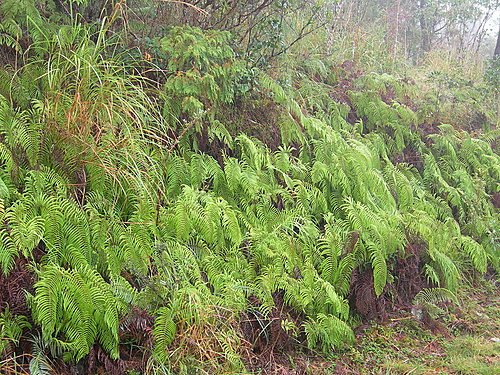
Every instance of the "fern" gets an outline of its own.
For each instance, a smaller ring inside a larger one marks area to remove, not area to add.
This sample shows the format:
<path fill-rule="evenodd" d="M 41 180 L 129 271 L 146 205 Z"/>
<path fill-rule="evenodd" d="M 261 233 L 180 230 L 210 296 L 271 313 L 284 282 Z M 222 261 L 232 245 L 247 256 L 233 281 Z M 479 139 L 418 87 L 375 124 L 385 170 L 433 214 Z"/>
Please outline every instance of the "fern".
<path fill-rule="evenodd" d="M 87 354 L 95 341 L 99 342 L 110 354 L 114 358 L 118 358 L 118 309 L 111 288 L 98 273 L 86 267 L 69 271 L 54 265 L 50 265 L 42 268 L 39 281 L 35 285 L 35 293 L 32 299 L 33 318 L 41 326 L 43 336 L 54 354 L 64 352 L 64 358 L 78 360 Z"/>
<path fill-rule="evenodd" d="M 434 304 L 442 302 L 450 302 L 458 303 L 457 297 L 453 293 L 447 289 L 441 288 L 431 288 L 429 289 L 424 289 L 419 292 L 414 298 L 413 302 L 418 305 L 429 304 Z"/>
<path fill-rule="evenodd" d="M 28 321 L 26 317 L 22 315 L 13 315 L 10 310 L 7 308 L 0 313 L 0 354 L 5 354 L 6 351 L 11 350 L 18 344 L 24 330 L 26 329 L 30 329 L 31 325 Z"/>
<path fill-rule="evenodd" d="M 300 72 L 291 67 L 291 81 L 282 84 L 258 70 L 252 100 L 271 103 L 283 142 L 272 150 L 261 140 L 234 131 L 234 123 L 222 115 L 230 109 L 240 111 L 250 72 L 231 45 L 230 33 L 189 27 L 173 27 L 159 41 L 155 68 L 131 62 L 132 54 L 118 45 L 120 34 L 105 22 L 97 33 L 93 24 L 55 27 L 37 11 L 34 0 L 6 1 L 1 4 L 0 43 L 21 51 L 20 36 L 25 34 L 30 43 L 17 70 L 7 67 L 0 74 L 0 267 L 6 276 L 13 270 L 17 257 L 24 257 L 37 272 L 33 295 L 29 297 L 33 321 L 41 333 L 31 360 L 32 373 L 51 372 L 46 353 L 72 361 L 82 360 L 96 343 L 115 360 L 119 355 L 119 319 L 133 305 L 155 316 L 152 367 L 189 368 L 189 356 L 179 359 L 188 333 L 202 334 L 219 360 L 242 372 L 238 332 L 233 326 L 239 315 L 251 311 L 258 319 L 266 336 L 269 332 L 263 321 L 272 319 L 277 307 L 303 319 L 299 322 L 281 319 L 282 327 L 297 339 L 305 337 L 309 348 L 330 352 L 354 341 L 348 300 L 354 271 L 372 269 L 375 296 L 387 294 L 396 259 L 411 240 L 422 244 L 423 274 L 434 288 L 421 291 L 414 304 L 429 306 L 453 297 L 463 274 L 473 268 L 483 274 L 489 265 L 498 265 L 496 245 L 498 223 L 489 197 L 498 193 L 499 158 L 489 143 L 493 135 L 477 139 L 446 124 L 426 140 L 417 130 L 418 116 L 403 103 L 412 88 L 388 74 L 369 74 L 356 80 L 349 95 L 352 107 L 332 101 L 332 83 L 312 81 L 306 72 L 317 72 L 320 79 L 331 80 L 331 67 L 314 60 Z M 0 322 L 1 331 L 14 346 L 26 325 L 25 318 L 5 315 Z M 393 162 L 409 149 L 416 150 L 423 160 L 423 168 Z M 222 146 L 210 155 L 198 151 L 206 141 Z M 160 84 L 144 77 L 161 73 Z M 358 117 L 354 125 L 346 120 L 355 112 Z"/>
<path fill-rule="evenodd" d="M 424 288 L 415 296 L 413 300 L 413 304 L 420 308 L 425 310 L 429 314 L 436 316 L 444 311 L 438 306 L 441 303 L 453 302 L 452 303 L 458 304 L 458 300 L 456 296 L 450 290 L 443 288 Z"/>
<path fill-rule="evenodd" d="M 346 343 L 353 342 L 354 340 L 354 336 L 351 330 L 347 324 L 341 320 L 331 315 L 319 314 L 317 318 L 306 323 L 304 328 L 307 335 L 308 345 L 309 347 L 314 348 L 319 344 L 324 352 L 327 352 L 333 349 L 340 347 Z"/>
<path fill-rule="evenodd" d="M 462 236 L 461 241 L 462 246 L 467 255 L 469 256 L 472 261 L 473 266 L 475 267 L 477 271 L 484 274 L 486 271 L 488 260 L 487 254 L 483 247 L 478 243 L 471 238 L 466 236 Z"/>
<path fill-rule="evenodd" d="M 176 325 L 173 319 L 172 313 L 170 309 L 166 308 L 160 308 L 157 313 L 158 315 L 155 321 L 154 331 L 153 331 L 156 343 L 155 344 L 155 355 L 160 362 L 165 362 L 168 357 L 167 349 L 174 339 L 176 331 Z"/>

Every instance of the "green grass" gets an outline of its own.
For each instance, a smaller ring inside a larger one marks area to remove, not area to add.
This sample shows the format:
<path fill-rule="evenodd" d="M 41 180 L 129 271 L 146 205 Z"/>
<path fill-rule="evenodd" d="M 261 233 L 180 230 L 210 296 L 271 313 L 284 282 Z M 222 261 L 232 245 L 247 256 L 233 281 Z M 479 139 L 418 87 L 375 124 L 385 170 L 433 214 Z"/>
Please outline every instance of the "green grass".
<path fill-rule="evenodd" d="M 500 344 L 491 340 L 486 339 L 482 337 L 472 336 L 463 336 L 455 339 L 450 342 L 445 344 L 446 351 L 448 358 L 450 369 L 460 374 L 500 374 Z"/>
<path fill-rule="evenodd" d="M 482 282 L 481 285 L 469 286 L 459 292 L 460 306 L 449 308 L 449 314 L 440 318 L 450 333 L 450 337 L 435 335 L 410 316 L 395 318 L 383 324 L 373 325 L 357 336 L 357 344 L 336 358 L 337 368 L 327 374 L 343 373 L 341 369 L 348 367 L 353 374 L 471 374 L 500 374 L 500 343 L 496 340 L 500 339 L 500 310 L 498 306 L 498 292 L 494 282 Z"/>

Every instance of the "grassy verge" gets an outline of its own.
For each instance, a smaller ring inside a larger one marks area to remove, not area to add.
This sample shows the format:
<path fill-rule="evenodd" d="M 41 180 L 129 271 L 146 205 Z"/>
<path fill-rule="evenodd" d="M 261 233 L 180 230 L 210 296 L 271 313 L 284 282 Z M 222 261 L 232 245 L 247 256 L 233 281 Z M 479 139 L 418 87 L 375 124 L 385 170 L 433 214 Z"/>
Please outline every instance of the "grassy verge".
<path fill-rule="evenodd" d="M 448 313 L 434 325 L 434 332 L 427 326 L 416 320 L 411 315 L 392 318 L 383 324 L 375 324 L 364 328 L 357 334 L 357 344 L 336 359 L 336 365 L 325 371 L 326 374 L 469 374 L 500 374 L 500 296 L 495 282 L 487 281 L 479 285 L 469 286 L 460 292 L 460 307 L 448 306 Z"/>

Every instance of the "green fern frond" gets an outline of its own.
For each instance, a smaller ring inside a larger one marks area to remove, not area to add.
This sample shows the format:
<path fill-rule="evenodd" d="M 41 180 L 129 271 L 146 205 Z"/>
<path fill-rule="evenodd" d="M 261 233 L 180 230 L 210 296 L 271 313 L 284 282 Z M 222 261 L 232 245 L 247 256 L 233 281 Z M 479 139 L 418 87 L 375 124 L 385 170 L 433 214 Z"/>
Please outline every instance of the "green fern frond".
<path fill-rule="evenodd" d="M 484 274 L 487 268 L 488 258 L 487 254 L 483 246 L 474 240 L 470 237 L 466 236 L 461 236 L 461 243 L 462 247 L 471 259 L 473 264 L 477 271 Z"/>
<path fill-rule="evenodd" d="M 350 327 L 343 321 L 332 315 L 318 314 L 318 318 L 310 320 L 304 324 L 305 333 L 306 331 L 308 346 L 313 349 L 319 345 L 324 353 L 329 352 L 333 349 L 340 347 L 345 344 L 354 341 L 354 335 Z"/>
<path fill-rule="evenodd" d="M 118 314 L 116 302 L 110 287 L 97 272 L 87 267 L 79 270 L 66 270 L 55 265 L 43 267 L 40 273 L 40 278 L 34 286 L 35 292 L 32 301 L 32 311 L 34 320 L 41 326 L 44 339 L 56 350 L 63 350 L 67 358 L 78 360 L 87 355 L 96 339 L 113 358 L 118 358 Z"/>
<path fill-rule="evenodd" d="M 416 305 L 435 304 L 443 302 L 453 302 L 458 304 L 458 300 L 454 293 L 447 289 L 443 288 L 424 288 L 414 297 L 413 302 Z"/>

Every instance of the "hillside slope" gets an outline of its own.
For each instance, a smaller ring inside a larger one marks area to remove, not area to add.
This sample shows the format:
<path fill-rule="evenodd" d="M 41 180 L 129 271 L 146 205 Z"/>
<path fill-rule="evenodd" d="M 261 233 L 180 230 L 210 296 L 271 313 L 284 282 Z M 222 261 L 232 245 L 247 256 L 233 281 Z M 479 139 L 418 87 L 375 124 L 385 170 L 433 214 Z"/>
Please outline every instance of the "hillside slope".
<path fill-rule="evenodd" d="M 307 55 L 282 71 L 252 67 L 238 55 L 229 32 L 175 26 L 144 49 L 127 49 L 106 19 L 101 25 L 77 23 L 72 26 L 54 23 L 33 7 L 25 40 L 4 45 L 14 59 L 0 70 L 0 268 L 0 346 L 2 371 L 7 373 L 156 374 L 196 374 L 279 373 L 279 357 L 311 355 L 326 359 L 355 349 L 355 328 L 370 322 L 404 318 L 439 330 L 441 320 L 463 297 L 463 284 L 497 276 L 498 266 L 498 210 L 500 159 L 496 148 L 498 119 L 487 98 L 498 94 L 494 87 L 465 84 L 445 98 L 433 92 L 432 81 L 415 81 L 401 75 L 366 71 L 354 60 L 337 64 Z M 457 124 L 443 124 L 443 110 L 449 120 L 457 116 Z M 471 94 L 482 104 L 471 108 Z"/>

